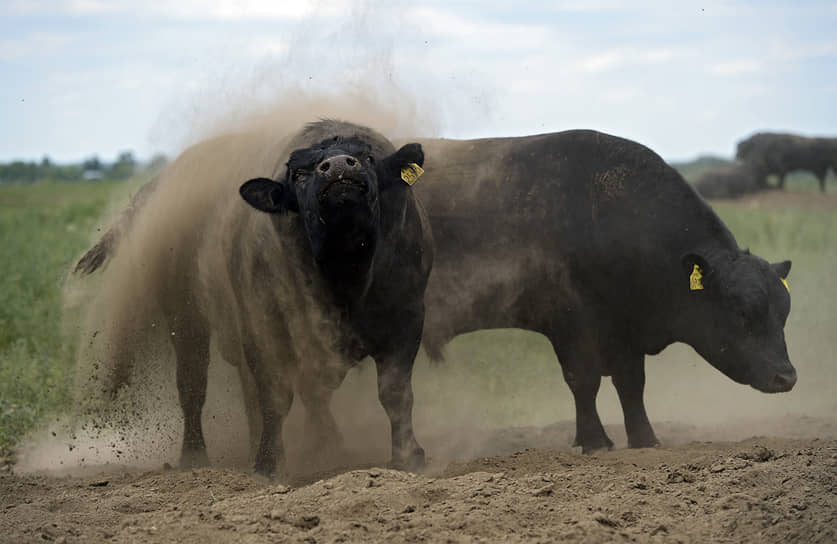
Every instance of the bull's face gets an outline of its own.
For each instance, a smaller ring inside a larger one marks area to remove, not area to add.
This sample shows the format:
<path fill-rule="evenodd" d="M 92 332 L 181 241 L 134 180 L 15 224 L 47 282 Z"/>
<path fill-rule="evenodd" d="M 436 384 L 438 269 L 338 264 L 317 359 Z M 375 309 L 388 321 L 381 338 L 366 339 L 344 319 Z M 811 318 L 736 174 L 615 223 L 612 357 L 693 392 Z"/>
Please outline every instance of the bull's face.
<path fill-rule="evenodd" d="M 687 280 L 684 276 L 684 285 L 690 285 L 689 331 L 685 335 L 689 343 L 713 366 L 737 382 L 750 385 L 761 392 L 788 392 L 797 380 L 796 372 L 789 359 L 783 331 L 790 309 L 790 294 L 785 280 L 791 267 L 790 260 L 771 265 L 762 259 L 746 252 L 739 252 L 734 255 L 686 255 L 683 260 L 684 267 L 692 277 Z M 696 265 L 702 278 L 695 278 Z"/>
<path fill-rule="evenodd" d="M 248 181 L 240 189 L 241 196 L 256 209 L 271 213 L 299 213 L 302 217 L 314 257 L 322 264 L 337 260 L 343 265 L 368 266 L 380 235 L 381 197 L 386 198 L 388 189 L 404 183 L 400 178 L 400 169 L 411 163 L 423 164 L 423 155 L 420 144 L 408 144 L 389 157 L 374 157 L 370 145 L 360 139 L 335 137 L 303 149 L 293 151 L 290 156 L 284 178 L 276 181 L 260 178 Z"/>

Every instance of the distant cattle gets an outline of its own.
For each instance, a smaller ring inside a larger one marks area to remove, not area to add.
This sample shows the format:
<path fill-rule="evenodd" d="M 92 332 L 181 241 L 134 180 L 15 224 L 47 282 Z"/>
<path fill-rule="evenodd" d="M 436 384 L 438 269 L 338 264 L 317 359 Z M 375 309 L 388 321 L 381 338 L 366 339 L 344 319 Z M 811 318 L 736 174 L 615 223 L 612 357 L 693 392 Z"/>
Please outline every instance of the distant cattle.
<path fill-rule="evenodd" d="M 837 174 L 837 138 L 812 138 L 791 134 L 762 132 L 753 135 L 738 143 L 736 158 L 754 165 L 763 170 L 765 176 L 772 174 L 778 175 L 778 188 L 784 188 L 786 174 L 793 171 L 802 170 L 810 172 L 817 177 L 821 191 L 825 192 L 827 171 L 831 167 Z"/>
<path fill-rule="evenodd" d="M 433 259 L 432 239 L 425 214 L 408 183 L 423 164 L 422 146 L 410 143 L 396 150 L 388 140 L 366 127 L 326 120 L 307 126 L 289 142 L 274 142 L 262 135 L 233 134 L 202 143 L 182 153 L 142 195 L 138 211 L 129 209 L 79 263 L 77 271 L 90 273 L 113 257 L 104 279 L 133 292 L 111 307 L 108 324 L 105 389 L 113 393 L 129 380 L 137 353 L 158 314 L 164 319 L 177 360 L 177 388 L 185 421 L 181 465 L 189 466 L 208 462 L 200 418 L 206 393 L 210 338 L 214 337 L 225 360 L 240 367 L 246 393 L 256 396 L 261 436 L 255 459 L 256 471 L 270 475 L 283 458 L 282 424 L 298 391 L 313 428 L 337 432 L 329 407 L 330 396 L 353 364 L 369 354 L 376 360 L 379 398 L 391 422 L 393 465 L 416 469 L 424 464 L 424 452 L 413 435 L 411 374 L 424 322 L 423 294 Z"/>
<path fill-rule="evenodd" d="M 428 159 L 427 171 L 416 191 L 427 208 L 436 243 L 436 258 L 426 294 L 424 344 L 431 355 L 440 358 L 443 346 L 456 335 L 481 329 L 518 328 L 540 332 L 550 340 L 576 402 L 576 442 L 585 452 L 612 446 L 597 414 L 596 399 L 602 376 L 611 376 L 623 408 L 629 446 L 648 447 L 658 443 L 644 407 L 645 355 L 658 353 L 673 342 L 685 342 L 729 378 L 765 392 L 788 391 L 798 379 L 787 352 L 783 330 L 790 308 L 790 296 L 785 284 L 791 262 L 771 264 L 739 247 L 730 231 L 694 189 L 656 154 L 638 143 L 598 132 L 577 130 L 529 137 L 470 140 L 421 140 Z M 509 366 L 526 365 L 526 361 L 508 360 Z"/>
<path fill-rule="evenodd" d="M 700 195 L 708 199 L 721 198 L 731 198 L 760 191 L 767 188 L 766 179 L 763 168 L 752 163 L 744 162 L 737 162 L 730 165 L 715 168 L 705 171 L 695 180 L 693 185 Z"/>

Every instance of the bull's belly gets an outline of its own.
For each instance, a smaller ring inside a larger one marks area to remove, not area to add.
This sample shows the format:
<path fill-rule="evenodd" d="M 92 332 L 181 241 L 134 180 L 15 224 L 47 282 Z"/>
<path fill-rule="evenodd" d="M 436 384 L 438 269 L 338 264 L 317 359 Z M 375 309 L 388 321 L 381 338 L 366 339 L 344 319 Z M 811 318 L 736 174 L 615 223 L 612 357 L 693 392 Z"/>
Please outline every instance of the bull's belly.
<path fill-rule="evenodd" d="M 552 312 L 571 303 L 570 292 L 563 266 L 542 254 L 527 249 L 500 255 L 461 256 L 436 259 L 425 296 L 426 310 L 424 334 L 425 342 L 444 344 L 457 335 L 478 330 L 500 328 L 519 328 L 543 332 L 548 325 Z"/>

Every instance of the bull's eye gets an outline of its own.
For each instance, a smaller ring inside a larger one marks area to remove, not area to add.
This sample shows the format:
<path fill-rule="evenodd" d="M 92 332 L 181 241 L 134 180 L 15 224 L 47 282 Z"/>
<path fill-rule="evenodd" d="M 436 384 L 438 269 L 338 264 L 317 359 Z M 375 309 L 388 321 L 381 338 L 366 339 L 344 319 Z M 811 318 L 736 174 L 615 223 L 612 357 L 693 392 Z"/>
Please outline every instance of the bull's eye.
<path fill-rule="evenodd" d="M 292 178 L 294 182 L 303 182 L 308 176 L 308 172 L 301 170 L 295 170 L 293 173 Z"/>
<path fill-rule="evenodd" d="M 376 162 L 374 156 L 370 155 L 368 155 L 367 158 L 368 162 L 372 165 L 375 165 Z"/>

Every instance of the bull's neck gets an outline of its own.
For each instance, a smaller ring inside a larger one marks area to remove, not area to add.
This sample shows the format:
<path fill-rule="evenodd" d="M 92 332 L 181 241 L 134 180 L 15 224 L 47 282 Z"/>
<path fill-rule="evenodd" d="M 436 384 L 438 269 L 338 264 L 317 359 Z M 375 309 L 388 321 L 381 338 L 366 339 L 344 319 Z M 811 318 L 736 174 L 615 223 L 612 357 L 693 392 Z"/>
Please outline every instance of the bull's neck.
<path fill-rule="evenodd" d="M 374 255 L 377 241 L 375 236 L 369 236 L 361 241 L 354 239 L 349 243 L 342 234 L 328 238 L 316 260 L 321 273 L 328 284 L 329 290 L 338 305 L 345 308 L 352 308 L 365 296 L 371 283 Z"/>

